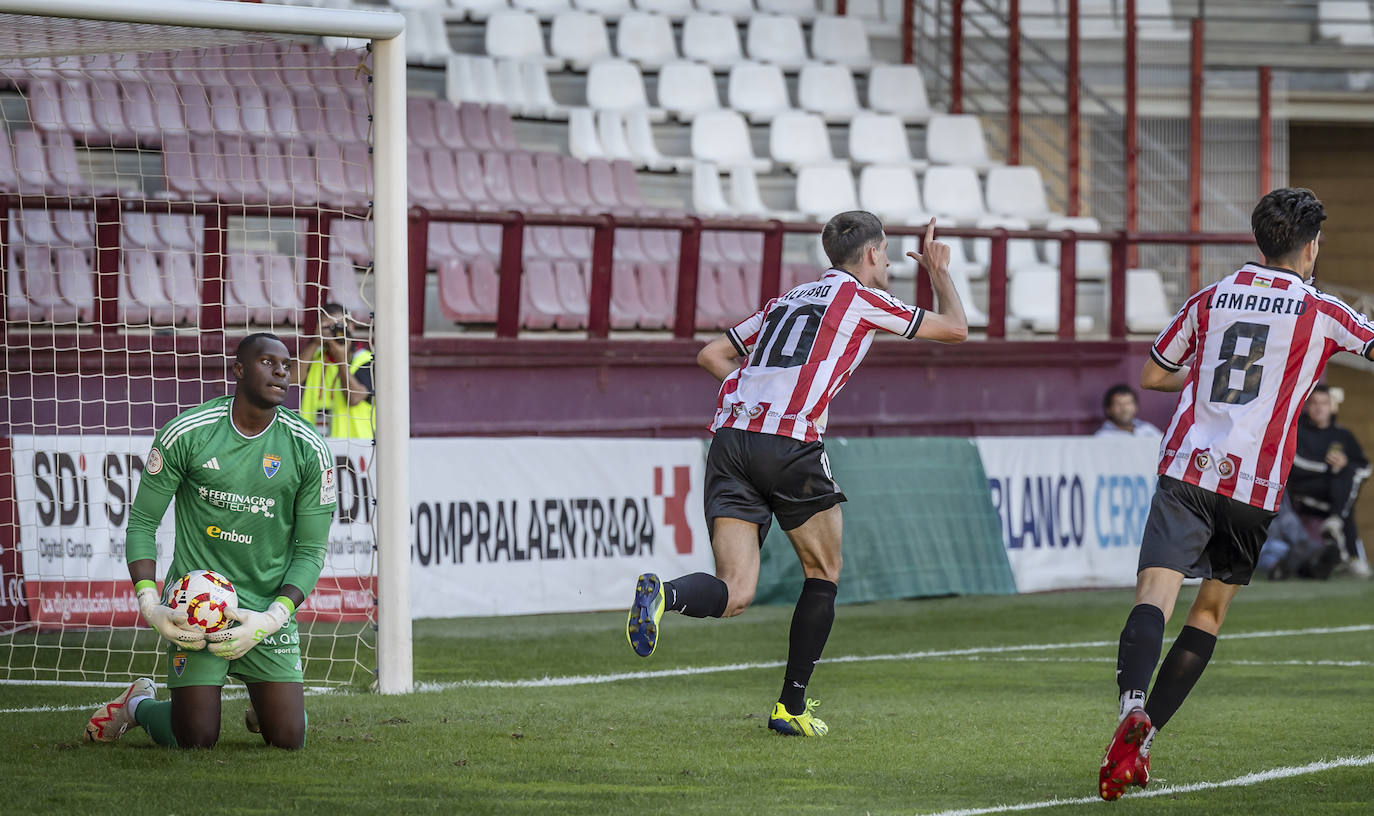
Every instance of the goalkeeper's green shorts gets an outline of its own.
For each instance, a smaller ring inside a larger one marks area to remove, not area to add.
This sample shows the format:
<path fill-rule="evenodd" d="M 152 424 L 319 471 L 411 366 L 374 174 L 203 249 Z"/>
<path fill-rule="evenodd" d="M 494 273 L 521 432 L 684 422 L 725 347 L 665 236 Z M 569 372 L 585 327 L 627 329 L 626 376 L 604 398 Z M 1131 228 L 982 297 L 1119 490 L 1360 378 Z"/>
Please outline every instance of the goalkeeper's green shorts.
<path fill-rule="evenodd" d="M 296 621 L 292 618 L 280 631 L 265 638 L 239 659 L 231 661 L 211 654 L 208 645 L 205 650 L 189 651 L 169 643 L 167 647 L 168 667 L 165 685 L 170 688 L 193 686 L 223 686 L 228 676 L 232 676 L 246 683 L 269 682 L 303 683 L 299 632 Z"/>

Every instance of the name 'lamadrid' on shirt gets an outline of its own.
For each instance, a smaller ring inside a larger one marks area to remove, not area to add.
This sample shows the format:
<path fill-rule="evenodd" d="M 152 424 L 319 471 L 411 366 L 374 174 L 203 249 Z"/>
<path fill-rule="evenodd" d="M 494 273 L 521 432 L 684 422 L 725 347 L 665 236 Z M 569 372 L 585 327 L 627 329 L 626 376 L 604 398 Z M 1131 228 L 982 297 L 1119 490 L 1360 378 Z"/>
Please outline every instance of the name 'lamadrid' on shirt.
<path fill-rule="evenodd" d="M 1235 309 L 1254 312 L 1266 312 L 1289 315 L 1302 315 L 1308 310 L 1308 305 L 1304 299 L 1279 296 L 1249 294 L 1241 292 L 1223 292 L 1210 294 L 1203 305 L 1207 309 Z"/>

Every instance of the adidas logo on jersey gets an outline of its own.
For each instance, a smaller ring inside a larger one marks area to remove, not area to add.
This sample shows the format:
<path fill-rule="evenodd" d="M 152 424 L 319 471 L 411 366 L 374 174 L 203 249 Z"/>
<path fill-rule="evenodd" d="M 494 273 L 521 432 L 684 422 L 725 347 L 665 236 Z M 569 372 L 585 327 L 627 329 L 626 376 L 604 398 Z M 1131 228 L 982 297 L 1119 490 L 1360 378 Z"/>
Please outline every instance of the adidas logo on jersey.
<path fill-rule="evenodd" d="M 220 466 L 216 457 L 213 457 L 206 461 L 201 467 L 205 469 L 220 470 Z"/>

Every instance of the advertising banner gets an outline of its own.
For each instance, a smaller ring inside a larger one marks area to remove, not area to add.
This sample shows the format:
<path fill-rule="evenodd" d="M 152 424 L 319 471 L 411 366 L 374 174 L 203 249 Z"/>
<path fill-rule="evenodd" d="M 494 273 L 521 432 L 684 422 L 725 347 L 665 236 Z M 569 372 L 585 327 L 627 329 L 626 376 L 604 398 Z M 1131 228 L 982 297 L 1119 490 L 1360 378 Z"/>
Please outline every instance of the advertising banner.
<path fill-rule="evenodd" d="M 993 505 L 1001 522 L 1003 541 L 1019 593 L 1071 588 L 1134 586 L 1141 536 L 1155 487 L 1159 438 L 1036 437 L 987 437 L 977 439 Z"/>
<path fill-rule="evenodd" d="M 412 521 L 411 564 L 412 613 L 417 618 L 503 615 L 616 609 L 629 606 L 637 574 L 653 571 L 667 577 L 714 568 L 702 512 L 703 452 L 698 440 L 518 439 L 429 439 L 412 441 L 411 471 Z"/>

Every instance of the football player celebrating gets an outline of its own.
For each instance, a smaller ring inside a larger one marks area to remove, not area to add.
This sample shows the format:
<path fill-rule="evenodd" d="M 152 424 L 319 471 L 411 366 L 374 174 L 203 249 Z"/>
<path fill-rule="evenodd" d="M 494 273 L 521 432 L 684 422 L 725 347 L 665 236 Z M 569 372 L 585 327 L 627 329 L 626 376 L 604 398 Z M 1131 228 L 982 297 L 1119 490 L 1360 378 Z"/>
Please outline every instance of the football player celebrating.
<path fill-rule="evenodd" d="M 303 748 L 306 722 L 300 644 L 294 612 L 314 586 L 321 571 L 336 499 L 330 450 L 313 426 L 282 405 L 289 385 L 289 355 L 282 341 L 268 332 L 245 336 L 236 349 L 234 394 L 216 398 L 177 416 L 157 432 L 130 514 L 126 557 L 142 615 L 166 642 L 168 701 L 156 701 L 152 679 L 141 678 L 91 716 L 85 735 L 88 741 L 113 742 L 136 722 L 159 744 L 184 748 L 211 747 L 218 741 L 221 718 L 221 688 L 230 674 L 246 683 L 259 729 L 269 746 Z M 160 602 L 155 580 L 155 531 L 174 497 L 175 545 L 167 582 L 195 569 L 213 570 L 233 582 L 240 606 L 227 612 L 239 625 L 206 635 Z"/>
<path fill-rule="evenodd" d="M 700 365 L 721 381 L 706 467 L 705 512 L 715 563 L 715 574 L 695 573 L 663 583 L 654 573 L 639 576 L 626 632 L 635 653 L 647 657 L 655 651 L 661 617 L 666 608 L 693 617 L 729 617 L 741 614 L 753 599 L 759 575 L 761 546 L 773 516 L 788 536 L 803 567 L 805 579 L 790 627 L 788 656 L 782 691 L 769 719 L 769 728 L 785 735 L 822 736 L 828 729 L 804 694 L 832 627 L 841 559 L 843 494 L 832 478 L 822 439 L 829 404 L 863 359 L 877 331 L 950 343 L 962 342 L 967 336 L 966 317 L 947 271 L 950 247 L 934 240 L 934 218 L 926 230 L 924 256 L 908 253 L 929 272 L 939 305 L 938 314 L 907 305 L 888 294 L 887 242 L 881 222 L 870 212 L 852 211 L 838 214 L 823 227 L 822 245 L 833 266 L 820 277 L 768 301 L 764 307 L 704 347 L 697 356 Z"/>
<path fill-rule="evenodd" d="M 1120 636 L 1117 669 L 1120 720 L 1099 771 L 1099 794 L 1106 800 L 1118 799 L 1128 785 L 1146 786 L 1149 776 L 1149 751 L 1156 732 L 1170 720 L 1207 666 L 1229 606 L 1239 588 L 1249 582 L 1283 492 L 1295 451 L 1297 418 L 1331 356 L 1342 350 L 1368 357 L 1374 344 L 1374 325 L 1337 298 L 1318 291 L 1312 282 L 1325 208 L 1309 189 L 1285 189 L 1267 193 L 1252 212 L 1252 229 L 1264 263 L 1251 263 L 1193 295 L 1155 342 L 1140 377 L 1143 388 L 1180 394 L 1177 408 L 1161 443 L 1158 484 L 1142 536 L 1135 602 Z M 1149 688 L 1161 652 L 1165 626 L 1185 578 L 1203 579 L 1183 627 Z"/>

